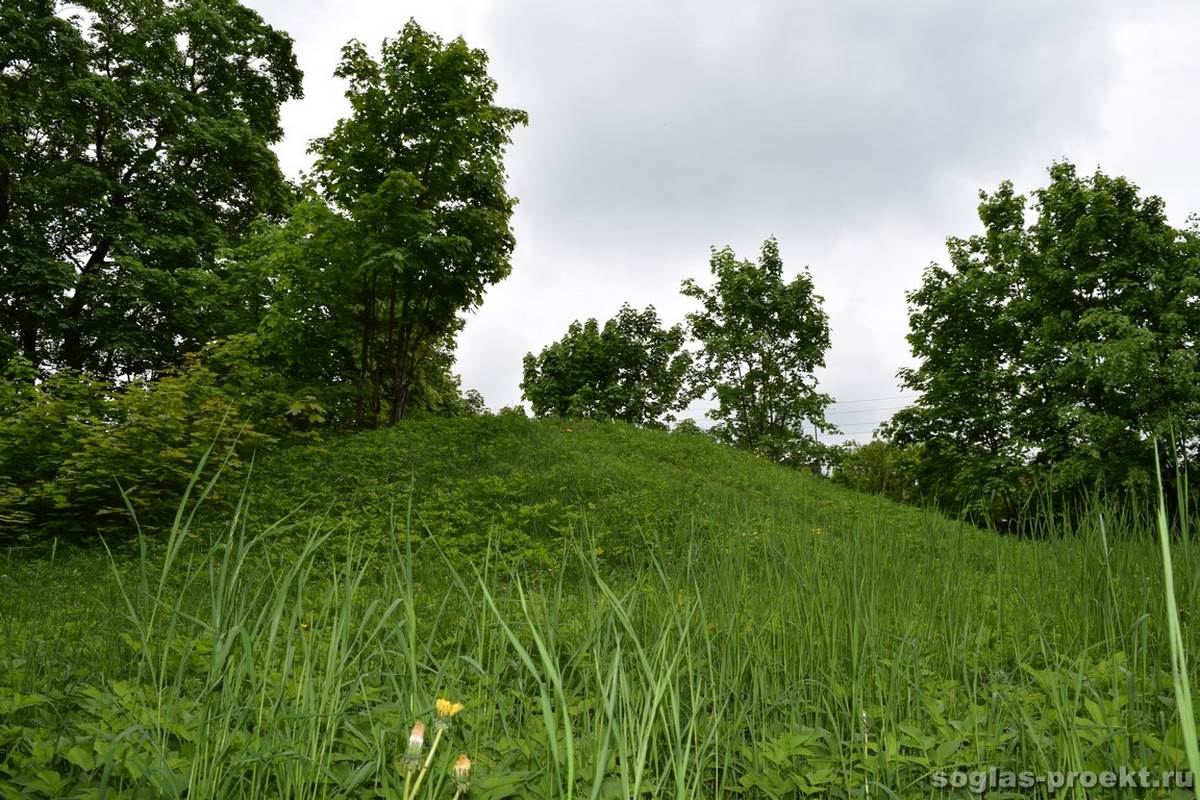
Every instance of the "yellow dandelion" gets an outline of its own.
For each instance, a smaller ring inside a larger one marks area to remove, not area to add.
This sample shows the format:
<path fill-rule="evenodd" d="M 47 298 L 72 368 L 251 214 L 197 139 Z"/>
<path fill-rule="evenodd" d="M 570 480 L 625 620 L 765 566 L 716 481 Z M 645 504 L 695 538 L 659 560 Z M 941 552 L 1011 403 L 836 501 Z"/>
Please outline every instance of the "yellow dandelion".
<path fill-rule="evenodd" d="M 437 716 L 444 719 L 448 719 L 454 716 L 464 709 L 464 705 L 460 703 L 455 703 L 443 698 L 438 698 L 436 702 L 436 710 Z"/>

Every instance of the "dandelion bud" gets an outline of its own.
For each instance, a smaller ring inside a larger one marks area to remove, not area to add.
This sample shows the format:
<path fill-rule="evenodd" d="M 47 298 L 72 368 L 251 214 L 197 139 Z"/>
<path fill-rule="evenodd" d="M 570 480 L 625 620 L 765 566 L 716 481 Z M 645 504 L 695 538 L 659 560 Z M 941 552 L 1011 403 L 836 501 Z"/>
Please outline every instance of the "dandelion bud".
<path fill-rule="evenodd" d="M 424 736 L 425 726 L 422 721 L 417 721 L 414 725 L 410 734 L 408 741 L 407 749 L 404 758 L 404 762 L 406 769 L 413 771 L 419 766 L 421 758 L 421 753 L 424 743 Z"/>
<path fill-rule="evenodd" d="M 465 790 L 468 785 L 469 777 L 471 766 L 471 761 L 464 752 L 455 761 L 453 767 L 454 778 L 460 789 Z"/>
<path fill-rule="evenodd" d="M 414 725 L 410 734 L 408 748 L 410 752 L 414 751 L 419 753 L 423 747 L 425 726 L 423 721 L 418 720 Z"/>

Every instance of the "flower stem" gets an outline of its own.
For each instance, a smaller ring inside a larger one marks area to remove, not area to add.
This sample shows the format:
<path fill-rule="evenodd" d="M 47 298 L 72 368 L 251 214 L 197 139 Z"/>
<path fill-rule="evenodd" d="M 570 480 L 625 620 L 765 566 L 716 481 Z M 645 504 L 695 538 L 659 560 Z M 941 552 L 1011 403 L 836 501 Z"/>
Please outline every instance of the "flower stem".
<path fill-rule="evenodd" d="M 416 797 L 420 787 L 427 773 L 432 761 L 441 737 L 445 729 L 440 727 L 436 731 L 428 754 L 419 772 L 415 783 L 412 788 L 412 792 L 411 796 L 406 793 L 405 800 L 411 800 Z"/>

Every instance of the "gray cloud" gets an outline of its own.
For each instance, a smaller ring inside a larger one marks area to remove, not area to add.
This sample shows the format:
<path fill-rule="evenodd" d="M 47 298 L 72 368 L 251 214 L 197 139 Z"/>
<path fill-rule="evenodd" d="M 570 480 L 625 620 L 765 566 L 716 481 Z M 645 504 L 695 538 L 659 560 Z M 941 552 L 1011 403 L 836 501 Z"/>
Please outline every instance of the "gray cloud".
<path fill-rule="evenodd" d="M 918 213 L 937 201 L 938 178 L 982 160 L 1005 161 L 1035 142 L 1093 126 L 1114 49 L 1103 24 L 1110 14 L 1092 3 L 1090 14 L 1061 4 L 1051 17 L 1021 4 L 997 4 L 981 14 L 976 5 L 947 0 L 926 4 L 764 3 L 750 19 L 732 19 L 682 3 L 609 3 L 586 6 L 553 2 L 519 4 L 523 14 L 495 10 L 488 31 L 512 97 L 526 102 L 534 122 L 513 157 L 513 171 L 533 221 L 553 223 L 561 236 L 589 236 L 608 225 L 619 225 L 623 236 L 719 235 L 722 228 L 787 227 L 802 233 L 854 228 L 881 212 Z"/>
<path fill-rule="evenodd" d="M 1197 122 L 1196 113 L 1167 106 L 1172 93 L 1197 85 L 1189 37 L 1200 17 L 1190 3 L 1042 2 L 758 2 L 750 10 L 712 2 L 563 3 L 556 0 L 430 3 L 397 7 L 389 3 L 289 4 L 273 0 L 251 4 L 297 38 L 309 97 L 287 111 L 288 141 L 281 150 L 287 169 L 303 165 L 302 141 L 323 133 L 343 110 L 331 72 L 340 44 L 352 35 L 372 44 L 412 16 L 446 36 L 461 34 L 490 53 L 503 102 L 529 111 L 531 126 L 518 132 L 509 160 L 512 191 L 522 199 L 514 220 L 518 241 L 512 278 L 494 288 L 461 337 L 459 363 L 466 385 L 480 388 L 493 407 L 517 402 L 521 355 L 558 337 L 573 318 L 611 315 L 623 301 L 654 305 L 672 322 L 688 310 L 677 289 L 682 278 L 707 274 L 708 246 L 728 244 L 751 257 L 767 234 L 777 235 L 789 267 L 809 265 L 830 313 L 834 344 L 822 388 L 847 401 L 897 396 L 894 371 L 907 360 L 904 291 L 915 287 L 925 264 L 942 257 L 944 236 L 974 231 L 975 192 L 1010 176 L 1025 190 L 1039 184 L 1050 160 L 1066 157 L 1129 175 L 1183 211 L 1200 207 L 1187 137 L 1162 130 Z M 860 435 L 899 401 L 888 400 L 838 407 L 838 420 Z"/>

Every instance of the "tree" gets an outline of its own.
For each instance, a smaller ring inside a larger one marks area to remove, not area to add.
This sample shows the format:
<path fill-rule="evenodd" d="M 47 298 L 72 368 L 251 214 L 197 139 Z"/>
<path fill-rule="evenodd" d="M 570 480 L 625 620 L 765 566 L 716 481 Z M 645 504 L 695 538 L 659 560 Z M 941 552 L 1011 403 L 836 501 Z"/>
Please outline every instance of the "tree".
<path fill-rule="evenodd" d="M 278 215 L 291 204 L 291 192 L 268 145 L 280 138 L 279 107 L 302 91 L 290 37 L 267 26 L 258 14 L 232 0 L 11 0 L 0 12 L 0 338 L 38 367 L 84 369 L 105 377 L 158 372 L 213 338 L 246 327 L 246 322 L 220 300 L 220 284 L 228 278 L 214 254 L 240 237 L 258 215 Z"/>
<path fill-rule="evenodd" d="M 764 241 L 758 263 L 737 259 L 731 248 L 713 249 L 710 266 L 716 284 L 707 290 L 691 280 L 684 281 L 682 293 L 701 302 L 701 310 L 687 315 L 693 335 L 703 345 L 699 358 L 698 380 L 700 389 L 713 391 L 719 406 L 708 414 L 717 423 L 713 430 L 726 441 L 782 462 L 810 462 L 815 454 L 817 442 L 803 431 L 806 424 L 817 430 L 834 431 L 823 415 L 832 398 L 818 392 L 814 369 L 822 367 L 830 341 L 828 320 L 806 269 L 789 282 L 783 278 L 783 264 L 775 238 Z"/>
<path fill-rule="evenodd" d="M 243 244 L 229 253 L 241 273 L 250 276 L 246 282 L 266 306 L 255 328 L 259 344 L 255 355 L 265 369 L 287 377 L 297 393 L 317 395 L 329 412 L 329 421 L 334 427 L 353 428 L 361 422 L 357 405 L 360 308 L 354 266 L 361 251 L 353 237 L 352 224 L 329 208 L 320 198 L 308 193 L 294 208 L 283 225 L 261 222 Z"/>
<path fill-rule="evenodd" d="M 920 498 L 912 478 L 911 462 L 913 455 L 910 451 L 899 447 L 892 443 L 878 439 L 873 439 L 865 444 L 847 442 L 832 448 L 837 456 L 832 475 L 834 482 L 862 492 L 882 495 L 898 502 L 917 503 Z"/>
<path fill-rule="evenodd" d="M 1150 489 L 1155 483 L 1153 441 L 1161 442 L 1169 479 L 1175 466 L 1172 439 L 1183 457 L 1195 457 L 1200 431 L 1200 303 L 1200 237 L 1195 229 L 1179 230 L 1168 224 L 1161 198 L 1141 196 L 1133 183 L 1101 173 L 1081 177 L 1071 163 L 1052 165 L 1048 186 L 1033 193 L 1034 222 L 1025 224 L 1027 202 L 1007 181 L 993 194 L 980 193 L 983 234 L 949 240 L 950 269 L 931 265 L 920 288 L 910 294 L 910 344 L 921 365 L 900 372 L 904 387 L 922 392 L 919 400 L 892 420 L 889 435 L 899 443 L 920 444 L 918 469 L 925 491 L 934 490 L 944 505 L 997 517 L 1011 516 L 1025 489 L 1037 482 L 1064 498 L 1097 488 Z"/>
<path fill-rule="evenodd" d="M 363 250 L 356 238 L 354 222 L 330 208 L 320 197 L 308 192 L 283 225 L 262 222 L 242 245 L 228 253 L 243 278 L 242 289 L 265 305 L 254 334 L 254 345 L 246 354 L 267 374 L 284 377 L 294 397 L 314 396 L 327 411 L 326 419 L 333 428 L 350 429 L 378 423 L 376 416 L 365 418 L 358 360 L 362 351 L 362 314 L 358 267 Z M 458 377 L 453 374 L 453 340 L 429 341 L 427 356 L 421 360 L 410 391 L 409 408 L 451 415 L 474 413 L 483 404 L 481 399 L 462 392 Z M 226 302 L 249 304 L 251 300 L 232 295 Z"/>
<path fill-rule="evenodd" d="M 349 81 L 350 116 L 340 121 L 328 136 L 314 141 L 316 185 L 333 210 L 350 223 L 347 230 L 358 251 L 343 266 L 353 284 L 358 312 L 357 359 L 360 409 L 364 418 L 376 419 L 386 399 L 386 418 L 395 423 L 404 417 L 423 364 L 443 352 L 461 326 L 460 314 L 480 304 L 487 287 L 508 276 L 514 240 L 509 223 L 515 200 L 506 193 L 503 155 L 514 128 L 528 121 L 524 112 L 495 105 L 496 82 L 488 75 L 486 52 L 471 48 L 460 38 L 447 43 L 410 21 L 396 38 L 385 40 L 378 61 L 357 41 L 346 45 L 336 75 Z"/>
<path fill-rule="evenodd" d="M 683 348 L 686 334 L 680 325 L 664 329 L 653 306 L 638 312 L 625 303 L 616 316 L 601 327 L 596 319 L 572 323 L 562 339 L 547 346 L 536 358 L 532 353 L 525 355 L 522 391 L 537 416 L 585 417 L 622 420 L 637 425 L 664 426 L 693 399 L 686 384 L 692 358 Z"/>

